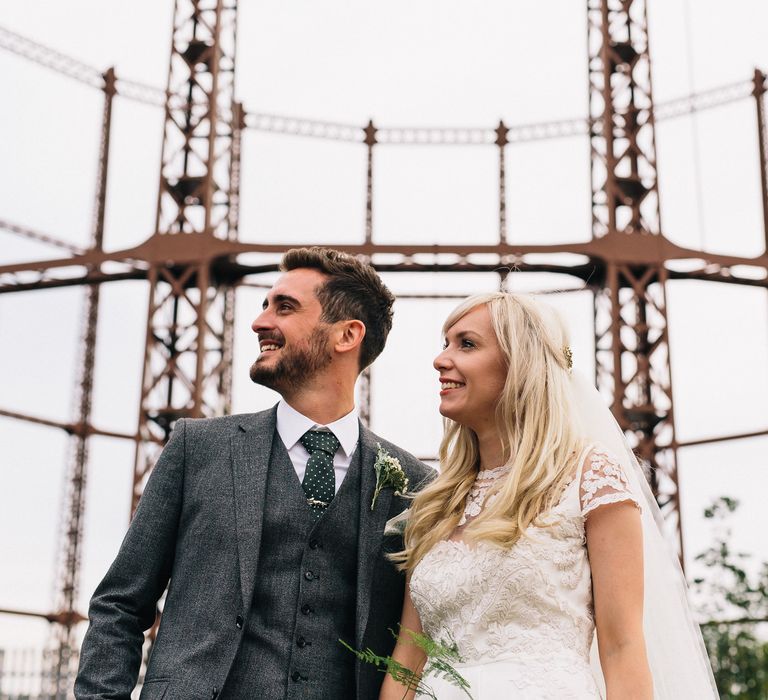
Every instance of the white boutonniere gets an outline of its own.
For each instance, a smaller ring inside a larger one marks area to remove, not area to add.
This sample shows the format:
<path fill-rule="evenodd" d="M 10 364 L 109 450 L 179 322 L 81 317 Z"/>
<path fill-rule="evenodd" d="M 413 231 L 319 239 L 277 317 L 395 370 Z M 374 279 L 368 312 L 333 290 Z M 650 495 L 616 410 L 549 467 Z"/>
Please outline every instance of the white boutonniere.
<path fill-rule="evenodd" d="M 373 510 L 378 496 L 383 488 L 390 487 L 394 489 L 394 495 L 399 496 L 405 495 L 408 485 L 408 480 L 398 459 L 392 456 L 377 442 L 377 454 L 374 464 L 374 468 L 376 476 L 376 484 L 371 506 L 371 510 Z"/>

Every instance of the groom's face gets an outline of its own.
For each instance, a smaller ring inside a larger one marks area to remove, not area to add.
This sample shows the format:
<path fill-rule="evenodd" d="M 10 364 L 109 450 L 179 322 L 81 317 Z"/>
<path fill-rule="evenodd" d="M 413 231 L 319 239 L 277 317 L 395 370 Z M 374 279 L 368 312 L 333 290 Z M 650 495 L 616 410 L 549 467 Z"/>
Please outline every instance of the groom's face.
<path fill-rule="evenodd" d="M 252 381 L 269 387 L 285 395 L 299 389 L 310 379 L 330 364 L 333 358 L 329 340 L 331 326 L 321 321 L 322 309 L 315 290 L 327 281 L 328 277 L 318 270 L 301 268 L 289 271 L 280 276 L 263 302 L 263 311 L 251 324 L 259 339 L 260 355 L 250 368 L 250 376 Z"/>

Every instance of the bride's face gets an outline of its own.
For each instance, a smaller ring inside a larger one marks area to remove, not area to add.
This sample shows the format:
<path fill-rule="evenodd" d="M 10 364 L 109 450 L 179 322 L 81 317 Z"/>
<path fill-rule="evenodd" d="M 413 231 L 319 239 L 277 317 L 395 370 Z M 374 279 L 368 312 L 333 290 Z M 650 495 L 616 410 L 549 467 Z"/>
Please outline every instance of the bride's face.
<path fill-rule="evenodd" d="M 495 425 L 495 410 L 503 388 L 507 372 L 505 361 L 494 332 L 487 306 L 483 304 L 469 312 L 448 329 L 444 343 L 444 349 L 435 359 L 433 365 L 440 375 L 440 413 L 444 416 L 469 427 L 478 432 Z"/>

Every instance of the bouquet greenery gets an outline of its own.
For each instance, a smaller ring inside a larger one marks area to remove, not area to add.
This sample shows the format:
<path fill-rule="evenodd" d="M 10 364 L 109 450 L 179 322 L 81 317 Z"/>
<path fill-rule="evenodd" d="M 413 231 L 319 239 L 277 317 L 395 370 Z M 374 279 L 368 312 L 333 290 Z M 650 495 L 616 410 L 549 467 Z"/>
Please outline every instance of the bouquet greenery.
<path fill-rule="evenodd" d="M 469 691 L 469 684 L 451 664 L 463 662 L 454 641 L 449 644 L 443 644 L 432 639 L 429 635 L 402 628 L 399 635 L 390 630 L 396 639 L 404 634 L 408 635 L 413 643 L 421 649 L 427 657 L 427 662 L 421 672 L 415 672 L 399 663 L 390 656 L 381 657 L 369 649 L 362 651 L 353 648 L 343 640 L 339 640 L 342 645 L 352 652 L 363 662 L 373 664 L 382 672 L 386 673 L 404 687 L 404 696 L 410 691 L 416 691 L 417 695 L 439 700 L 432 689 L 423 679 L 428 676 L 443 678 L 463 691 L 470 700 L 474 700 Z"/>

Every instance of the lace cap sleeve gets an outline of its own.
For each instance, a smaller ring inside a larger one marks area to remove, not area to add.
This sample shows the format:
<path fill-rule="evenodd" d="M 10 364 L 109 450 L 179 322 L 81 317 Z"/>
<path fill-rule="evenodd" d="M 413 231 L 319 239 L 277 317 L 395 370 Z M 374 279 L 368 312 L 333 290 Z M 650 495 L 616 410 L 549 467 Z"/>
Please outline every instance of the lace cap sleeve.
<path fill-rule="evenodd" d="M 585 460 L 581 478 L 580 495 L 582 516 L 587 517 L 590 512 L 603 505 L 625 501 L 633 503 L 639 510 L 641 507 L 637 498 L 630 490 L 629 483 L 622 467 L 616 458 L 608 452 L 596 446 L 588 454 Z"/>

